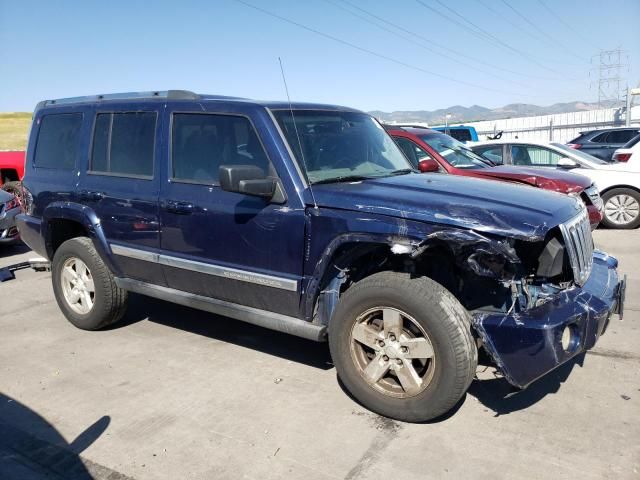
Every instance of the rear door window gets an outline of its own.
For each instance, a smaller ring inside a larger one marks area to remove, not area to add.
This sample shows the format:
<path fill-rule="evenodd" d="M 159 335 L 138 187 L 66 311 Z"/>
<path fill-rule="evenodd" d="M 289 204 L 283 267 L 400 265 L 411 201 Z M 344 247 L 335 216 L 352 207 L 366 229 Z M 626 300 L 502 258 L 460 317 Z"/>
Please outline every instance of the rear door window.
<path fill-rule="evenodd" d="M 639 132 L 632 130 L 621 130 L 615 131 L 610 132 L 607 139 L 608 143 L 615 144 L 625 144 L 635 136 Z"/>
<path fill-rule="evenodd" d="M 565 157 L 560 154 L 547 148 L 531 145 L 512 145 L 511 149 L 512 161 L 513 165 L 523 166 L 546 167 L 556 167 L 560 159 Z"/>
<path fill-rule="evenodd" d="M 54 114 L 46 115 L 41 118 L 34 159 L 34 167 L 41 168 L 63 169 L 70 170 L 74 168 L 79 149 L 80 139 L 80 131 L 82 124 L 83 115 L 80 113 L 71 113 L 67 114 Z"/>
<path fill-rule="evenodd" d="M 125 176 L 149 178 L 153 177 L 153 166 L 156 124 L 156 112 L 127 112 L 125 113 L 99 113 L 96 117 L 93 139 L 91 162 L 90 169 L 92 173 Z"/>

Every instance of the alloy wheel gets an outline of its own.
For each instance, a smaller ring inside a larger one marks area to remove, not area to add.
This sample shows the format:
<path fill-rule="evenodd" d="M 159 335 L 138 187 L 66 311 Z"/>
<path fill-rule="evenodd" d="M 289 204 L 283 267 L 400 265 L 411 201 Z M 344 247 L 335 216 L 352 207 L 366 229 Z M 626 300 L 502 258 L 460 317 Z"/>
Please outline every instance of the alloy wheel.
<path fill-rule="evenodd" d="M 617 194 L 608 199 L 605 205 L 605 214 L 608 220 L 617 225 L 624 225 L 634 222 L 640 213 L 640 205 L 636 199 L 629 195 L 625 194 Z"/>
<path fill-rule="evenodd" d="M 422 326 L 408 314 L 395 308 L 387 307 L 375 307 L 359 315 L 351 331 L 350 346 L 351 356 L 360 374 L 372 388 L 388 396 L 399 398 L 411 397 L 419 394 L 427 387 L 433 378 L 435 363 L 435 352 L 431 341 Z"/>
<path fill-rule="evenodd" d="M 62 290 L 65 300 L 71 309 L 78 314 L 85 315 L 91 311 L 95 302 L 95 288 L 92 274 L 86 264 L 82 260 L 72 257 L 65 261 L 60 274 Z"/>

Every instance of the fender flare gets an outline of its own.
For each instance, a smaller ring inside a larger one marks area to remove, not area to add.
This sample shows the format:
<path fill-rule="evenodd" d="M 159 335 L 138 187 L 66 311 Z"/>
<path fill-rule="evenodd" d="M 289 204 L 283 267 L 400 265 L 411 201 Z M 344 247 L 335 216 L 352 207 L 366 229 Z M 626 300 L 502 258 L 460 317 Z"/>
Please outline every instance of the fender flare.
<path fill-rule="evenodd" d="M 102 259 L 111 271 L 117 275 L 119 272 L 112 259 L 112 253 L 105 236 L 100 220 L 95 211 L 88 206 L 72 202 L 59 202 L 50 203 L 45 209 L 42 215 L 42 235 L 44 239 L 49 258 L 53 258 L 53 251 L 51 239 L 50 224 L 52 220 L 69 220 L 77 223 L 83 226 L 97 251 Z"/>

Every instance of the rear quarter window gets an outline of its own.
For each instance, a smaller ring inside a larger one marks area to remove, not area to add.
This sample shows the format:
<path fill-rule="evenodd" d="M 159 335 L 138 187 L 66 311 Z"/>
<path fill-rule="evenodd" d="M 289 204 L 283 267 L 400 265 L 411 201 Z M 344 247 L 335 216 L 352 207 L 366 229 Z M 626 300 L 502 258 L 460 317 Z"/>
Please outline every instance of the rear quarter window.
<path fill-rule="evenodd" d="M 80 133 L 83 117 L 82 113 L 70 113 L 66 114 L 49 114 L 41 117 L 35 151 L 34 164 L 35 168 L 46 168 L 70 170 L 74 168 L 79 149 L 80 137 Z"/>
<path fill-rule="evenodd" d="M 453 130 L 449 130 L 447 134 L 459 141 L 464 142 L 471 141 L 472 137 L 470 131 L 467 129 L 451 129 Z"/>
<path fill-rule="evenodd" d="M 599 134 L 595 136 L 591 139 L 591 142 L 596 143 L 608 143 L 609 132 L 605 132 Z"/>

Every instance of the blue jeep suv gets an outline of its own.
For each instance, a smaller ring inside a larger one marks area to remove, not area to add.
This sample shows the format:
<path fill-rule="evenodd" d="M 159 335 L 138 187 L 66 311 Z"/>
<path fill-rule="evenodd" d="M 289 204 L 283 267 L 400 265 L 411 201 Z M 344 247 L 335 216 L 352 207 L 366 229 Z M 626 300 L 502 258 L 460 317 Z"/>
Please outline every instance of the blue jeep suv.
<path fill-rule="evenodd" d="M 367 407 L 386 416 L 409 421 L 424 421 L 446 413 L 463 396 L 474 377 L 480 348 L 511 384 L 521 388 L 594 345 L 613 313 L 621 314 L 625 282 L 618 279 L 616 259 L 594 249 L 586 210 L 579 199 L 527 187 L 454 176 L 418 173 L 374 117 L 353 109 L 327 105 L 260 101 L 175 91 L 120 94 L 43 101 L 36 106 L 28 147 L 24 191 L 26 212 L 17 218 L 22 238 L 32 249 L 51 260 L 53 290 L 60 309 L 74 326 L 93 331 L 119 320 L 126 310 L 128 291 L 143 294 L 319 341 L 327 339 L 337 372 L 346 388 Z"/>

